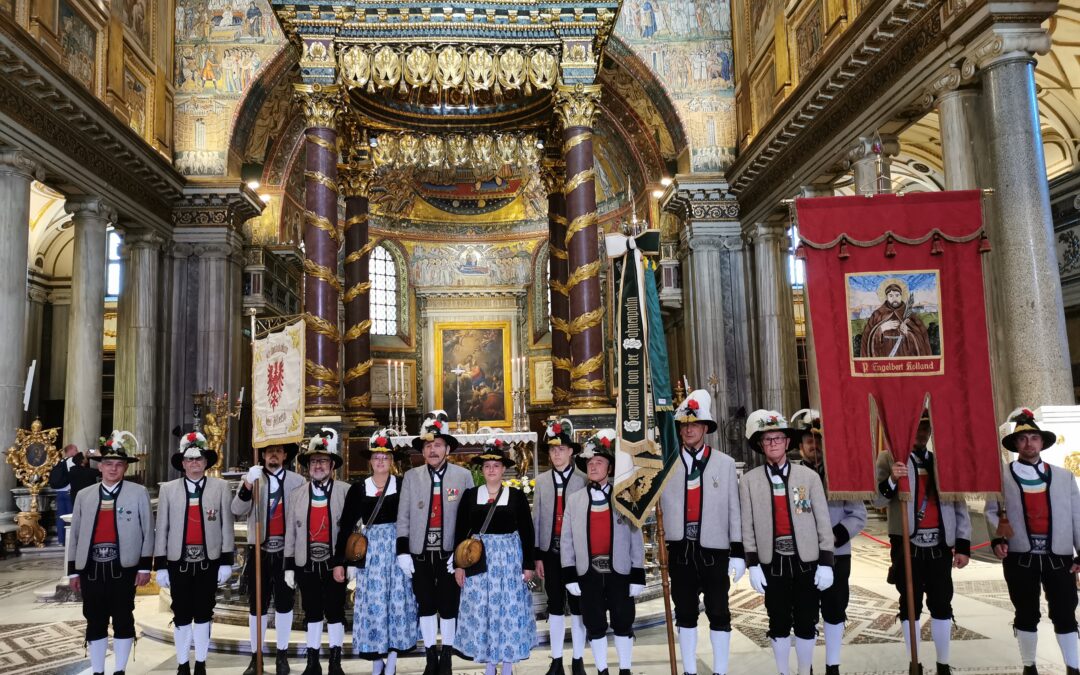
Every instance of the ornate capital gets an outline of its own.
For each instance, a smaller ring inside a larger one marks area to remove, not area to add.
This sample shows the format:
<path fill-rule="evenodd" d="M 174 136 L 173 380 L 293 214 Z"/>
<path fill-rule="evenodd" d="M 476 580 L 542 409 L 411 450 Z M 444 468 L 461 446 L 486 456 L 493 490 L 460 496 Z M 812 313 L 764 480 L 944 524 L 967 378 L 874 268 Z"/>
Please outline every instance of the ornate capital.
<path fill-rule="evenodd" d="M 25 150 L 9 146 L 0 146 L 0 175 L 16 175 L 31 180 L 44 181 L 44 170 L 41 164 Z"/>
<path fill-rule="evenodd" d="M 565 128 L 584 127 L 592 128 L 599 111 L 599 104 L 601 93 L 601 85 L 591 85 L 577 84 L 572 86 L 561 85 L 556 88 L 555 97 L 555 111 Z"/>
<path fill-rule="evenodd" d="M 722 180 L 705 181 L 701 182 L 686 180 L 681 182 L 677 179 L 669 191 L 667 199 L 661 206 L 664 210 L 686 220 L 697 221 L 730 221 L 739 219 L 739 204 L 735 197 L 729 190 L 728 184 Z"/>
<path fill-rule="evenodd" d="M 352 162 L 348 164 L 338 164 L 338 183 L 341 195 L 347 198 L 354 197 L 368 197 L 375 180 L 375 170 L 370 162 Z"/>
<path fill-rule="evenodd" d="M 986 68 L 996 63 L 1019 58 L 1030 59 L 1036 54 L 1044 55 L 1050 52 L 1052 40 L 1048 32 L 1038 23 L 1022 23 L 1018 24 L 997 24 L 980 39 L 975 41 L 971 57 L 979 68 Z"/>
<path fill-rule="evenodd" d="M 547 193 L 561 193 L 563 190 L 563 185 L 565 181 L 565 163 L 560 160 L 548 158 L 543 161 L 540 170 L 540 178 Z"/>
<path fill-rule="evenodd" d="M 296 96 L 303 106 L 307 128 L 325 128 L 336 130 L 336 118 L 340 110 L 340 88 L 336 85 L 309 84 L 299 83 L 294 85 Z"/>
<path fill-rule="evenodd" d="M 183 199 L 173 208 L 173 224 L 178 227 L 200 226 L 205 227 L 223 227 L 238 228 L 249 219 L 257 216 L 261 213 L 264 206 L 252 190 L 246 186 L 214 186 L 210 185 L 200 186 L 193 185 L 185 189 Z"/>
<path fill-rule="evenodd" d="M 117 222 L 117 213 L 114 208 L 100 197 L 92 196 L 76 196 L 67 199 L 64 205 L 65 211 L 73 216 L 73 220 L 78 219 L 99 219 L 108 222 Z"/>

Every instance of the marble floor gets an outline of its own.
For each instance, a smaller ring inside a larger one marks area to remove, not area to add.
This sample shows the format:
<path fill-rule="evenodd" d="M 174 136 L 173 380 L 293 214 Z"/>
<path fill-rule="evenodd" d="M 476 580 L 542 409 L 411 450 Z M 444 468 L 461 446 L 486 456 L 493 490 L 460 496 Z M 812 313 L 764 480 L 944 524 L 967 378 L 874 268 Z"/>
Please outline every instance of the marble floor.
<path fill-rule="evenodd" d="M 60 553 L 34 553 L 0 562 L 0 672 L 5 675 L 42 674 L 72 675 L 90 672 L 82 641 L 83 624 L 80 604 L 39 601 L 55 585 L 61 570 Z M 1010 624 L 1011 612 L 1000 567 L 982 548 L 967 568 L 956 572 L 955 625 L 952 659 L 955 673 L 975 675 L 1015 674 L 1021 671 Z M 885 581 L 889 550 L 870 537 L 861 536 L 855 542 L 851 601 L 842 668 L 843 673 L 893 673 L 900 675 L 908 672 L 899 626 L 894 620 L 896 600 L 894 591 Z M 745 577 L 732 591 L 733 631 L 730 674 L 764 674 L 776 671 L 765 637 L 767 622 L 761 597 L 751 590 Z M 128 675 L 175 672 L 172 645 L 153 638 L 152 624 L 167 626 L 163 603 L 157 596 L 140 596 L 136 602 L 139 624 L 147 627 L 127 671 Z M 634 675 L 665 675 L 670 672 L 665 627 L 661 624 L 639 630 L 635 647 Z M 1060 654 L 1049 623 L 1044 617 L 1040 632 L 1038 669 L 1045 674 L 1063 674 Z M 249 662 L 246 654 L 218 653 L 209 658 L 210 672 L 239 675 Z M 215 627 L 214 639 L 225 647 L 247 641 L 247 626 Z M 539 647 L 530 660 L 514 668 L 521 675 L 540 675 L 547 671 L 547 647 Z M 701 625 L 698 672 L 710 673 L 707 626 Z M 934 651 L 928 625 L 923 628 L 922 660 L 933 673 Z M 399 673 L 422 673 L 422 658 L 403 657 Z M 640 607 L 639 616 L 663 616 L 659 599 Z M 350 673 L 370 673 L 368 662 L 348 659 L 344 669 Z M 483 668 L 459 660 L 454 672 L 465 674 L 483 673 Z M 881 540 L 885 523 L 871 520 L 868 535 Z M 815 670 L 824 673 L 824 650 L 820 645 L 815 654 Z M 303 670 L 301 657 L 292 658 L 292 668 L 297 675 Z M 613 648 L 608 658 L 616 664 Z M 585 656 L 591 674 L 591 656 Z M 297 631 L 293 640 L 303 639 Z"/>

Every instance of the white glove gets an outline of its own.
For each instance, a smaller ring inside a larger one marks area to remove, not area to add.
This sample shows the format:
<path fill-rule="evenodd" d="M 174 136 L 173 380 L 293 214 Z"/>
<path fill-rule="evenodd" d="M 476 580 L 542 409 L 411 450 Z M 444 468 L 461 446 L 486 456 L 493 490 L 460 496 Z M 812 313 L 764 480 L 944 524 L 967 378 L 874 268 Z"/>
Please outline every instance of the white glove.
<path fill-rule="evenodd" d="M 228 581 L 232 574 L 233 569 L 231 565 L 220 565 L 217 576 L 217 585 L 223 585 Z"/>
<path fill-rule="evenodd" d="M 819 565 L 816 572 L 815 571 L 814 583 L 819 591 L 825 591 L 832 586 L 834 579 L 833 569 L 831 567 Z"/>
<path fill-rule="evenodd" d="M 249 486 L 253 486 L 264 474 L 264 468 L 260 465 L 254 465 L 246 473 L 244 480 Z"/>
<path fill-rule="evenodd" d="M 447 572 L 453 574 L 455 570 L 454 561 L 454 557 L 452 553 L 448 559 L 446 567 L 447 568 Z"/>
<path fill-rule="evenodd" d="M 767 583 L 764 572 L 759 564 L 749 568 L 749 578 L 750 584 L 754 590 L 760 594 L 764 594 Z"/>
<path fill-rule="evenodd" d="M 354 581 L 358 578 L 358 574 L 359 570 L 355 567 L 350 565 L 351 566 L 346 567 L 346 575 L 347 581 Z"/>
<path fill-rule="evenodd" d="M 170 579 L 169 574 L 167 569 L 161 569 L 156 571 L 156 579 L 157 585 L 161 588 L 170 588 Z"/>
<path fill-rule="evenodd" d="M 571 582 L 566 584 L 566 588 L 569 593 L 573 596 L 578 597 L 581 595 L 581 591 L 580 586 L 578 582 Z"/>
<path fill-rule="evenodd" d="M 746 571 L 746 564 L 744 558 L 731 557 L 729 560 L 728 574 L 733 576 L 733 583 L 738 583 Z"/>
<path fill-rule="evenodd" d="M 291 589 L 295 589 L 295 571 L 291 570 L 285 570 L 284 573 L 283 578 L 286 585 Z"/>
<path fill-rule="evenodd" d="M 406 553 L 397 555 L 397 565 L 406 576 L 411 578 L 415 571 L 414 563 L 410 554 Z"/>
<path fill-rule="evenodd" d="M 644 590 L 645 586 L 641 584 L 629 584 L 629 597 L 634 598 L 638 597 Z"/>

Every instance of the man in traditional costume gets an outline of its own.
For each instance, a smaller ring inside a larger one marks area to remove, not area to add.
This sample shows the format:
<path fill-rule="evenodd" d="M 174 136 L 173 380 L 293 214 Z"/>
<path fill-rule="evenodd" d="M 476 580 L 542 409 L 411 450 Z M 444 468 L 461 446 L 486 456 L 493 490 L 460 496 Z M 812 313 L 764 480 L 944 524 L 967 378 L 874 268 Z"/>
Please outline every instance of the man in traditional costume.
<path fill-rule="evenodd" d="M 334 548 L 338 539 L 338 527 L 350 486 L 348 482 L 334 480 L 334 472 L 343 464 L 337 432 L 330 427 L 324 427 L 308 441 L 307 450 L 299 456 L 298 462 L 309 473 L 309 480 L 286 495 L 285 566 L 284 578 L 286 585 L 294 589 L 298 581 L 306 624 L 306 665 L 303 675 L 321 675 L 320 653 L 324 618 L 326 622 L 329 642 L 329 675 L 344 675 L 341 665 L 347 586 L 347 580 L 337 581 L 334 576 Z"/>
<path fill-rule="evenodd" d="M 579 596 L 583 619 L 598 675 L 608 675 L 606 632 L 610 623 L 619 662 L 619 675 L 630 675 L 632 666 L 633 624 L 636 613 L 635 599 L 645 588 L 643 533 L 623 515 L 617 514 L 613 505 L 611 477 L 614 473 L 616 434 L 613 429 L 601 429 L 585 443 L 576 460 L 588 477 L 587 488 L 568 496 L 560 546 L 564 580 L 571 595 Z"/>
<path fill-rule="evenodd" d="M 551 661 L 546 675 L 564 675 L 563 656 L 565 637 L 565 609 L 569 608 L 571 623 L 572 655 L 571 675 L 585 675 L 583 658 L 585 642 L 585 630 L 582 618 L 579 598 L 568 594 L 562 575 L 561 550 L 563 524 L 567 498 L 586 487 L 586 477 L 573 466 L 572 455 L 580 450 L 580 445 L 573 440 L 574 428 L 569 419 L 550 419 L 546 425 L 543 441 L 548 449 L 551 469 L 537 476 L 533 507 L 533 518 L 537 551 L 536 573 L 544 582 L 547 598 Z"/>
<path fill-rule="evenodd" d="M 422 453 L 426 465 L 411 469 L 404 476 L 396 525 L 398 566 L 411 578 L 418 605 L 419 621 L 427 659 L 424 675 L 452 675 L 452 657 L 460 595 L 460 589 L 449 566 L 454 548 L 457 511 L 466 488 L 474 487 L 471 471 L 447 461 L 448 454 L 458 447 L 458 440 L 449 433 L 449 418 L 444 410 L 435 410 L 427 414 L 413 443 L 414 450 Z M 441 653 L 436 644 L 436 635 L 441 631 L 442 637 Z"/>
<path fill-rule="evenodd" d="M 764 455 L 767 463 L 746 473 L 740 484 L 743 541 L 752 587 L 764 595 L 769 621 L 769 634 L 779 674 L 788 675 L 792 629 L 795 636 L 795 648 L 799 675 L 811 674 L 820 593 L 827 590 L 833 583 L 834 537 L 822 482 L 816 471 L 787 461 L 787 450 L 792 440 L 801 436 L 777 411 L 757 410 L 748 417 L 745 434 L 751 449 Z"/>
<path fill-rule="evenodd" d="M 953 613 L 951 603 L 953 595 L 952 568 L 964 568 L 969 563 L 971 524 L 966 504 L 962 501 L 941 501 L 937 487 L 935 453 L 927 447 L 932 431 L 929 413 L 924 411 L 919 422 L 914 447 L 906 463 L 896 462 L 889 451 L 882 452 L 877 459 L 878 493 L 874 501 L 876 508 L 888 507 L 888 523 L 892 562 L 889 578 L 897 588 L 903 635 L 910 651 L 910 627 L 906 612 L 906 586 L 905 582 L 901 507 L 908 509 L 908 521 L 914 530 L 909 534 L 911 546 L 911 568 L 916 622 L 921 614 L 924 594 L 931 617 L 931 630 L 937 653 L 936 673 L 946 675 L 952 672 L 949 665 Z M 899 480 L 909 477 L 909 501 L 901 501 L 899 493 Z"/>
<path fill-rule="evenodd" d="M 833 585 L 820 593 L 820 606 L 824 629 L 826 675 L 839 675 L 840 656 L 847 608 L 849 601 L 849 580 L 851 568 L 851 540 L 863 530 L 867 521 L 867 511 L 862 501 L 835 499 L 827 501 L 834 539 Z M 828 495 L 822 440 L 822 430 L 820 414 L 817 410 L 803 409 L 792 415 L 791 426 L 802 433 L 799 448 L 803 465 L 817 471 Z"/>
<path fill-rule="evenodd" d="M 1040 614 L 1040 586 L 1045 594 L 1050 616 L 1068 675 L 1080 675 L 1080 658 L 1078 654 L 1077 591 L 1075 580 L 1080 568 L 1080 494 L 1072 472 L 1041 460 L 1042 449 L 1055 445 L 1058 437 L 1052 432 L 1040 429 L 1030 409 L 1022 408 L 1010 413 L 1009 420 L 1014 426 L 1012 432 L 1002 439 L 1002 445 L 1018 457 L 1003 468 L 1004 505 L 996 500 L 987 501 L 985 512 L 994 552 L 1003 561 L 1004 575 L 1015 611 L 1014 626 L 1023 665 L 1023 675 L 1038 675 L 1035 662 Z"/>
<path fill-rule="evenodd" d="M 727 675 L 731 632 L 731 616 L 728 599 L 731 574 L 737 583 L 746 570 L 742 540 L 740 500 L 735 462 L 731 457 L 705 444 L 705 435 L 716 431 L 717 425 L 711 413 L 711 397 L 706 390 L 697 390 L 690 393 L 675 411 L 681 442 L 680 460 L 674 463 L 660 500 L 664 516 L 664 529 L 675 614 L 684 672 L 688 675 L 697 675 L 696 647 L 700 597 L 704 596 L 704 607 L 709 623 L 714 675 Z"/>
<path fill-rule="evenodd" d="M 155 566 L 158 586 L 171 589 L 175 647 L 178 666 L 177 675 L 189 675 L 189 651 L 193 641 L 195 654 L 194 675 L 205 675 L 217 587 L 226 583 L 231 575 L 234 556 L 234 532 L 231 508 L 231 492 L 225 480 L 205 476 L 205 470 L 217 462 L 217 453 L 207 448 L 205 436 L 198 432 L 190 432 L 181 437 L 179 450 L 170 457 L 173 468 L 184 473 L 181 477 L 163 484 L 160 488 L 156 521 Z"/>
<path fill-rule="evenodd" d="M 149 583 L 154 544 L 154 525 L 148 491 L 141 485 L 123 480 L 127 467 L 138 459 L 127 454 L 118 434 L 114 432 L 110 439 L 101 439 L 99 453 L 94 456 L 102 473 L 102 483 L 84 489 L 74 496 L 67 564 L 71 588 L 82 595 L 84 616 L 87 622 L 86 634 L 93 675 L 104 675 L 108 640 L 108 627 L 111 618 L 115 660 L 114 675 L 123 675 L 135 639 L 135 625 L 133 615 L 136 587 Z"/>
<path fill-rule="evenodd" d="M 241 483 L 231 505 L 232 514 L 237 518 L 247 518 L 247 530 L 249 541 L 254 541 L 257 525 L 261 525 L 258 553 L 261 557 L 261 617 L 256 616 L 255 545 L 249 544 L 245 567 L 248 588 L 250 641 L 252 653 L 251 661 L 243 675 L 253 675 L 256 671 L 256 650 L 260 634 L 264 643 L 272 597 L 274 607 L 277 650 L 275 666 L 277 675 L 285 675 L 290 672 L 288 660 L 288 646 L 293 616 L 294 590 L 285 584 L 285 533 L 287 526 L 285 515 L 285 499 L 291 492 L 304 484 L 303 476 L 284 468 L 295 458 L 298 448 L 294 443 L 270 445 L 259 449 L 263 464 L 251 467 Z M 259 505 L 253 509 L 253 487 L 259 485 Z"/>

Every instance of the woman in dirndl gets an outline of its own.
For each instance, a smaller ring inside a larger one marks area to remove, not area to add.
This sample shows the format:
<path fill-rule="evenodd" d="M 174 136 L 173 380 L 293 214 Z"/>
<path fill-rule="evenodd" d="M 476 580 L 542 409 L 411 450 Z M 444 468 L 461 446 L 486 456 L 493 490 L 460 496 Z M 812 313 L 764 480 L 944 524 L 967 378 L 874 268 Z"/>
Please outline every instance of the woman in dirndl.
<path fill-rule="evenodd" d="M 346 573 L 355 580 L 353 624 L 353 647 L 355 655 L 373 662 L 372 673 L 390 675 L 395 672 L 397 655 L 414 649 L 418 639 L 417 607 L 410 580 L 396 565 L 396 524 L 401 478 L 390 474 L 394 461 L 403 457 L 393 446 L 392 432 L 384 428 L 378 430 L 370 437 L 369 448 L 358 453 L 369 461 L 372 474 L 359 483 L 354 483 L 347 496 L 339 525 L 339 537 L 335 551 L 341 557 L 334 571 L 335 577 L 344 580 Z M 343 559 L 349 535 L 362 527 L 367 540 L 367 553 L 363 560 L 352 562 Z M 382 502 L 375 514 L 375 508 L 383 494 Z"/>
<path fill-rule="evenodd" d="M 534 530 L 528 501 L 523 491 L 501 485 L 504 471 L 515 463 L 507 457 L 505 444 L 496 437 L 486 441 L 483 452 L 470 461 L 482 468 L 484 483 L 465 491 L 457 515 L 454 545 L 478 535 L 484 546 L 485 571 L 469 576 L 466 570 L 455 565 L 455 578 L 462 588 L 455 648 L 463 657 L 486 664 L 486 675 L 495 675 L 498 665 L 502 662 L 502 675 L 510 675 L 513 663 L 527 659 L 537 640 L 535 617 L 528 583 L 534 575 Z M 487 528 L 482 531 L 490 508 L 494 510 Z"/>

